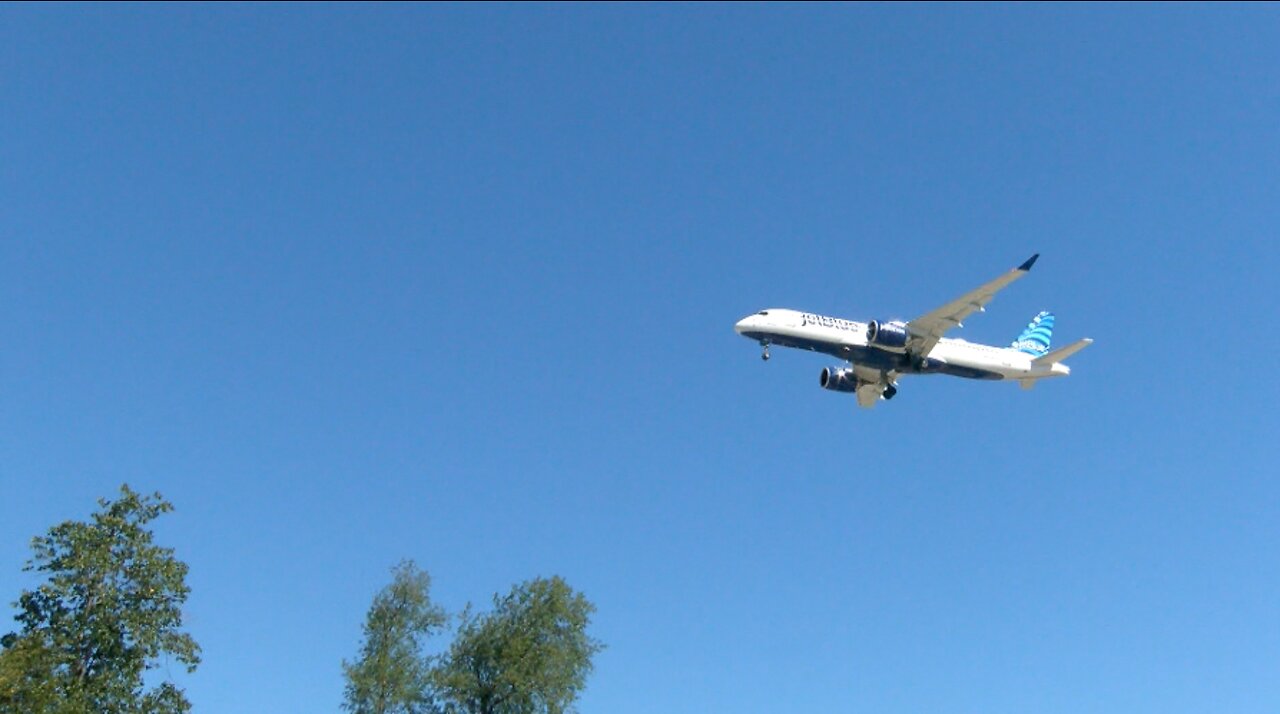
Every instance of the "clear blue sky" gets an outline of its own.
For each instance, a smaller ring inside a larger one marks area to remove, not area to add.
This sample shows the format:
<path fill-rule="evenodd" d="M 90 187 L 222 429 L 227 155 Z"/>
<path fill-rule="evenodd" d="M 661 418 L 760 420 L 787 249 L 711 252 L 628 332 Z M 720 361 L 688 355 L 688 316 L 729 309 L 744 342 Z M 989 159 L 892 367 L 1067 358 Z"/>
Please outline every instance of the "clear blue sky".
<path fill-rule="evenodd" d="M 1280 218 L 1280 11 L 1273 7 L 660 6 L 166 7 L 4 6 L 0 16 L 0 599 L 36 582 L 21 572 L 29 539 L 60 520 L 85 517 L 123 481 L 176 503 L 157 534 L 191 566 L 188 626 L 205 651 L 196 675 L 173 674 L 201 712 L 334 712 L 367 606 L 397 560 L 412 557 L 435 578 L 435 597 L 453 611 L 533 576 L 560 574 L 599 606 L 592 632 L 608 644 L 580 702 L 583 712 L 1273 712 L 1280 708 L 1280 494 L 1276 305 Z M 1095 337 L 1068 378 L 1032 390 L 937 377 L 906 380 L 897 399 L 868 413 L 816 384 L 824 358 L 779 349 L 768 364 L 731 327 L 745 313 L 777 305 L 860 319 L 916 316 L 1038 253 L 1041 262 L 961 332 L 966 339 L 1005 344 L 1042 308 L 1058 313 L 1056 341 Z"/>

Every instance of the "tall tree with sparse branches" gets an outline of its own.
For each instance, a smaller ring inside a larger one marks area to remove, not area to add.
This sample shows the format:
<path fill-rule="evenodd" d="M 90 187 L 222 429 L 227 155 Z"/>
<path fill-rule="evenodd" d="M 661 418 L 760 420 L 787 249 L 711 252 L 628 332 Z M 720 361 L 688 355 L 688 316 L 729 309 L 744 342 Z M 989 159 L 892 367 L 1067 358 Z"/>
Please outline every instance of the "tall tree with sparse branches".
<path fill-rule="evenodd" d="M 24 591 L 16 603 L 21 630 L 0 639 L 0 713 L 44 714 L 175 714 L 191 710 L 183 692 L 169 681 L 147 689 L 143 673 L 169 657 L 193 672 L 199 662 L 199 647 L 189 634 L 182 632 L 182 606 L 190 592 L 185 582 L 188 569 L 170 549 L 156 545 L 148 524 L 174 507 L 157 493 L 147 497 L 131 490 L 126 483 L 116 501 L 99 500 L 100 509 L 88 522 L 66 521 L 33 540 L 33 557 L 24 569 L 48 575 L 47 581 L 32 591 Z"/>
<path fill-rule="evenodd" d="M 406 560 L 393 569 L 393 581 L 377 594 L 367 616 L 359 658 L 354 663 L 342 662 L 346 680 L 344 709 L 355 714 L 423 714 L 435 710 L 430 681 L 433 660 L 425 653 L 426 639 L 446 624 L 446 613 L 430 601 L 430 576 Z"/>

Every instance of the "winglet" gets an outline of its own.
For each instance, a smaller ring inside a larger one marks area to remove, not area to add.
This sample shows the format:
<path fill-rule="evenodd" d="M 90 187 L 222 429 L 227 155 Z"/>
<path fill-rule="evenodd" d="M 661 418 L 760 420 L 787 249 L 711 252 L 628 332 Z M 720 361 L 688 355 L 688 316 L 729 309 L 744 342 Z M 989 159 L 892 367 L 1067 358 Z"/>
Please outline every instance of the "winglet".
<path fill-rule="evenodd" d="M 1038 258 L 1040 253 L 1036 253 L 1028 259 L 1021 265 L 1018 268 L 1018 270 L 1025 271 L 1029 271 Z"/>

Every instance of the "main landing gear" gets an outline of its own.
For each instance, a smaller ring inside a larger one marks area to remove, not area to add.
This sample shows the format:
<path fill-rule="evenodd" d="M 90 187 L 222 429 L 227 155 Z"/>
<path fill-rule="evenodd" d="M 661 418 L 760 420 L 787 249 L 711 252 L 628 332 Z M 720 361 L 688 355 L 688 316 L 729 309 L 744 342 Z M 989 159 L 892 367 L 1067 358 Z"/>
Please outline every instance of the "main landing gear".
<path fill-rule="evenodd" d="M 761 342 L 763 349 L 761 357 L 762 361 L 767 361 L 770 359 L 769 346 L 768 342 Z"/>
<path fill-rule="evenodd" d="M 891 400 L 897 393 L 897 389 L 895 385 L 891 384 L 885 388 L 882 397 L 886 400 Z"/>

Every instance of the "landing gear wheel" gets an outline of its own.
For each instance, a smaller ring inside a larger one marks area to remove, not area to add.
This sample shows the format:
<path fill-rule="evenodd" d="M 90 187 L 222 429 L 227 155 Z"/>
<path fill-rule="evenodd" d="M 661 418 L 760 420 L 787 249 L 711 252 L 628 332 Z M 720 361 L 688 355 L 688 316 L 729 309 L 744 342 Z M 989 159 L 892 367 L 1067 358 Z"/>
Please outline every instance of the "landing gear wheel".
<path fill-rule="evenodd" d="M 897 389 L 894 385 L 890 385 L 885 388 L 882 396 L 886 400 L 891 400 L 897 393 Z"/>
<path fill-rule="evenodd" d="M 770 359 L 770 355 L 769 350 L 767 344 L 763 350 L 761 357 L 762 361 L 767 361 Z"/>

